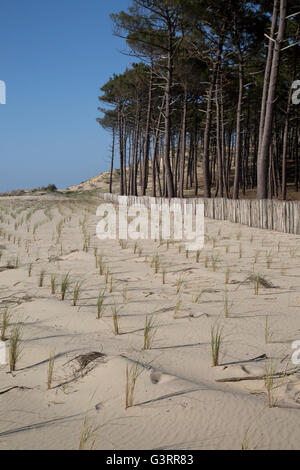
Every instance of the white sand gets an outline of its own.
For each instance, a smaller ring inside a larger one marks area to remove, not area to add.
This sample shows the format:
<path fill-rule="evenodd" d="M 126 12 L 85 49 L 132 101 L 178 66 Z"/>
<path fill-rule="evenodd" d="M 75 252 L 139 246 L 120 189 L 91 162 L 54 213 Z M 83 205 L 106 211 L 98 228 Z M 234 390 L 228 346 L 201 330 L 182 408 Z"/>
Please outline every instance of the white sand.
<path fill-rule="evenodd" d="M 101 242 L 95 237 L 96 205 L 92 201 L 76 199 L 39 198 L 0 199 L 0 226 L 12 239 L 0 237 L 1 268 L 19 258 L 20 268 L 0 272 L 0 306 L 10 305 L 11 316 L 7 337 L 16 323 L 22 324 L 23 350 L 15 372 L 10 374 L 8 365 L 0 365 L 0 449 L 77 449 L 85 417 L 94 430 L 94 449 L 241 449 L 243 442 L 251 449 L 300 449 L 300 373 L 275 381 L 276 408 L 269 408 L 263 380 L 221 383 L 218 378 L 263 376 L 270 359 L 277 372 L 295 367 L 291 362 L 293 340 L 300 340 L 299 237 L 248 228 L 226 222 L 206 221 L 207 240 L 198 265 L 193 254 L 187 260 L 184 250 L 179 254 L 178 243 L 170 245 L 168 251 L 165 243 L 138 242 L 142 255 L 133 252 L 134 242 L 129 242 L 127 249 L 121 249 L 118 241 Z M 105 286 L 105 276 L 100 276 L 95 264 L 94 247 L 101 253 L 113 276 L 113 292 L 105 295 L 102 320 L 97 320 L 97 296 Z M 141 374 L 137 381 L 133 407 L 125 411 L 125 372 L 127 363 L 139 362 Z M 223 342 L 219 367 L 212 368 L 210 338 L 212 324 L 223 327 Z M 152 350 L 143 352 L 143 330 L 147 314 L 154 317 L 157 328 Z M 60 299 L 60 285 L 53 297 L 50 292 L 50 276 L 55 274 L 59 285 L 62 276 L 70 272 L 71 287 L 63 303 Z M 254 271 L 273 283 L 273 289 L 261 288 L 256 297 L 253 282 L 238 284 Z M 106 354 L 79 373 L 75 357 L 92 352 Z M 56 356 L 52 389 L 47 391 L 47 373 L 50 350 L 55 350 Z M 231 271 L 228 289 L 230 319 L 224 316 L 224 281 L 227 267 Z M 115 304 L 119 309 L 120 336 L 114 336 L 111 312 Z M 76 281 L 84 281 L 77 308 L 72 306 L 73 288 Z M 90 239 L 89 253 L 82 251 L 84 242 L 81 225 L 85 217 Z M 157 252 L 161 259 L 160 273 L 156 275 L 150 265 L 152 256 Z M 267 314 L 272 337 L 270 344 L 265 344 L 265 325 Z M 220 254 L 217 271 L 213 272 L 210 259 L 212 254 Z M 46 272 L 44 287 L 38 288 L 39 275 L 43 268 Z M 63 219 L 61 240 L 57 243 L 57 224 Z M 180 296 L 182 302 L 178 317 L 174 318 L 175 306 Z M 267 270 L 266 253 L 272 251 L 272 267 Z M 180 295 L 176 294 L 176 283 L 182 275 L 183 283 Z M 123 288 L 128 286 L 128 300 L 123 302 Z M 43 209 L 49 206 L 53 219 L 46 216 Z M 251 361 L 265 353 L 269 360 Z M 166 269 L 166 285 L 162 284 L 162 268 Z M 35 207 L 31 220 L 26 221 L 26 215 Z M 255 250 L 259 250 L 258 263 L 254 265 Z M 210 258 L 208 270 L 204 267 L 206 255 Z M 28 277 L 28 266 L 32 262 L 32 277 Z M 203 291 L 198 303 L 194 302 L 196 295 Z M 239 259 L 240 242 L 244 255 Z M 33 226 L 41 223 L 33 236 Z M 23 224 L 15 228 L 15 224 L 23 219 Z M 217 240 L 213 249 L 212 236 Z M 9 387 L 19 387 L 4 393 Z M 241 231 L 241 241 L 236 239 Z"/>

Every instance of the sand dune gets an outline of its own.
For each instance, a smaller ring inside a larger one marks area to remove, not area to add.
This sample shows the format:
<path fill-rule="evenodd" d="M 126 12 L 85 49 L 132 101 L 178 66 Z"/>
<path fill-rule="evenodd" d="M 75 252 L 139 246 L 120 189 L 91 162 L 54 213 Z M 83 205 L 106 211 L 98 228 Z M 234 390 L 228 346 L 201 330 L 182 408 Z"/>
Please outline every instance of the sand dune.
<path fill-rule="evenodd" d="M 91 438 L 84 444 L 98 449 L 263 449 L 300 449 L 300 377 L 291 361 L 293 341 L 300 340 L 300 296 L 298 279 L 300 267 L 299 237 L 247 228 L 229 223 L 206 220 L 206 242 L 198 264 L 194 252 L 187 257 L 179 242 L 169 244 L 151 241 L 130 242 L 122 248 L 117 240 L 101 242 L 96 238 L 96 207 L 101 201 L 83 194 L 76 197 L 57 196 L 6 198 L 0 200 L 1 257 L 0 266 L 0 303 L 2 315 L 7 306 L 10 314 L 7 342 L 16 324 L 21 325 L 22 353 L 14 372 L 10 373 L 8 364 L 0 366 L 0 449 L 78 449 L 85 419 L 91 431 Z M 138 372 L 133 407 L 125 410 L 126 366 Z M 275 407 L 269 408 L 264 376 L 271 363 L 275 372 L 294 371 L 291 375 L 275 378 L 271 391 Z M 211 326 L 222 330 L 220 365 L 212 368 Z M 145 320 L 152 316 L 155 324 L 155 336 L 150 350 L 143 350 Z M 47 390 L 47 374 L 50 351 L 56 352 L 51 390 Z M 61 280 L 69 273 L 70 284 L 65 299 L 61 300 Z M 255 281 L 258 275 L 270 282 L 269 288 L 261 286 L 255 296 Z M 112 315 L 115 310 L 119 314 L 119 335 L 114 334 Z M 97 311 L 98 295 L 106 289 L 100 320 Z M 74 286 L 81 281 L 78 305 L 73 306 Z M 157 253 L 159 257 L 158 274 L 151 266 L 152 256 Z M 51 277 L 55 276 L 56 292 L 51 295 Z M 101 276 L 98 258 L 102 253 L 103 272 Z M 212 256 L 217 256 L 216 270 L 212 270 Z M 42 270 L 45 278 L 39 288 Z M 227 381 L 233 378 L 247 380 Z"/>

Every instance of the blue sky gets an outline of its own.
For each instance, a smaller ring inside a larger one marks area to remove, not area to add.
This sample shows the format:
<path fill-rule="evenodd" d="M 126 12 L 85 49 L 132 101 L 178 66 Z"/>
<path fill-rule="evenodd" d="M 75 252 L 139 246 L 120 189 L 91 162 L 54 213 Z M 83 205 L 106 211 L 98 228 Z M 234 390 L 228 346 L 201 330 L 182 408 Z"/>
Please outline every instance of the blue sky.
<path fill-rule="evenodd" d="M 1 2 L 0 51 L 1 49 L 0 80 L 5 81 L 7 89 L 7 105 L 0 105 L 0 192 L 14 189 L 36 187 L 53 183 L 62 188 L 72 184 L 76 184 L 108 168 L 110 136 L 96 123 L 99 89 L 112 74 L 123 72 L 131 59 L 119 52 L 126 47 L 124 41 L 113 36 L 113 26 L 109 17 L 110 13 L 126 9 L 131 4 L 130 0 L 29 0 L 11 0 Z"/>

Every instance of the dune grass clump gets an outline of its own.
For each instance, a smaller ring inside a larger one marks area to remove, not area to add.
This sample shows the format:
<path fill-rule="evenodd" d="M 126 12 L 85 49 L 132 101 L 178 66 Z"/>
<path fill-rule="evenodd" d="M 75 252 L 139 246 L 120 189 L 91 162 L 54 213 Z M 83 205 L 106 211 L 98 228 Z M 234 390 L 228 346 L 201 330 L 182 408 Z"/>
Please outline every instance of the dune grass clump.
<path fill-rule="evenodd" d="M 217 267 L 220 260 L 219 259 L 219 255 L 212 255 L 211 258 L 213 272 L 216 272 L 217 271 Z"/>
<path fill-rule="evenodd" d="M 55 295 L 56 291 L 56 277 L 55 275 L 51 275 L 50 283 L 51 287 L 51 295 Z"/>
<path fill-rule="evenodd" d="M 5 306 L 3 310 L 1 320 L 1 334 L 0 338 L 3 342 L 7 340 L 6 334 L 10 319 L 11 316 L 9 311 L 9 307 Z"/>
<path fill-rule="evenodd" d="M 230 318 L 231 308 L 232 305 L 229 302 L 229 296 L 227 288 L 226 287 L 224 294 L 224 310 L 225 318 Z"/>
<path fill-rule="evenodd" d="M 129 369 L 128 363 L 127 362 L 126 369 L 126 378 L 125 399 L 125 408 L 126 410 L 134 406 L 134 397 L 136 385 L 137 380 L 140 374 L 139 365 L 135 364 Z"/>
<path fill-rule="evenodd" d="M 96 247 L 94 247 L 94 251 L 95 265 L 96 269 L 98 269 L 98 258 L 97 254 L 98 252 L 98 248 Z"/>
<path fill-rule="evenodd" d="M 260 274 L 257 274 L 256 278 L 254 282 L 254 287 L 256 297 L 257 296 L 259 295 L 260 281 Z"/>
<path fill-rule="evenodd" d="M 207 254 L 205 257 L 204 265 L 206 269 L 208 268 L 209 260 L 209 258 Z"/>
<path fill-rule="evenodd" d="M 113 279 L 114 281 L 113 275 L 111 275 L 110 280 L 110 286 L 109 293 L 113 293 Z"/>
<path fill-rule="evenodd" d="M 122 298 L 124 303 L 126 303 L 128 300 L 128 286 L 127 284 L 123 287 L 122 294 Z"/>
<path fill-rule="evenodd" d="M 128 249 L 127 248 L 128 244 L 127 243 L 125 240 L 120 240 L 119 244 L 120 244 L 122 250 Z"/>
<path fill-rule="evenodd" d="M 175 319 L 178 318 L 180 311 L 182 303 L 182 301 L 181 297 L 178 297 L 176 304 L 174 313 L 174 317 Z"/>
<path fill-rule="evenodd" d="M 101 319 L 103 303 L 104 303 L 106 290 L 105 289 L 99 293 L 97 301 L 97 319 Z"/>
<path fill-rule="evenodd" d="M 84 252 L 88 253 L 90 246 L 90 236 L 89 234 L 85 234 L 84 238 L 83 249 Z"/>
<path fill-rule="evenodd" d="M 222 343 L 222 332 L 223 332 L 222 328 L 214 326 L 212 326 L 211 331 L 211 344 L 212 362 L 212 366 L 215 367 L 219 366 L 220 354 L 221 347 Z"/>
<path fill-rule="evenodd" d="M 275 407 L 277 401 L 274 395 L 274 389 L 275 385 L 274 376 L 275 370 L 273 365 L 271 361 L 266 367 L 265 372 L 265 376 L 264 380 L 267 397 L 268 407 L 271 408 Z"/>
<path fill-rule="evenodd" d="M 61 237 L 62 233 L 63 224 L 63 220 L 61 219 L 56 226 L 56 229 L 58 240 L 59 241 Z"/>
<path fill-rule="evenodd" d="M 46 272 L 45 270 L 41 270 L 40 272 L 39 279 L 39 283 L 38 285 L 40 288 L 43 287 L 44 283 L 45 276 Z"/>
<path fill-rule="evenodd" d="M 114 335 L 117 336 L 120 334 L 119 325 L 119 319 L 118 310 L 116 306 L 114 306 L 112 311 L 113 327 L 114 331 Z"/>
<path fill-rule="evenodd" d="M 100 276 L 103 276 L 105 267 L 105 264 L 103 258 L 103 254 L 100 254 L 98 257 L 98 262 L 99 272 Z"/>
<path fill-rule="evenodd" d="M 160 259 L 158 254 L 155 254 L 152 259 L 151 267 L 154 269 L 154 273 L 157 274 L 158 274 L 160 266 Z"/>
<path fill-rule="evenodd" d="M 53 373 L 54 369 L 55 356 L 55 352 L 53 351 L 51 351 L 49 357 L 48 369 L 47 374 L 47 389 L 50 390 L 52 386 Z"/>
<path fill-rule="evenodd" d="M 265 344 L 270 344 L 272 341 L 273 333 L 270 326 L 269 322 L 269 318 L 270 317 L 266 316 L 265 325 Z"/>
<path fill-rule="evenodd" d="M 259 258 L 260 252 L 259 250 L 255 250 L 254 259 L 254 264 L 257 264 Z"/>
<path fill-rule="evenodd" d="M 81 451 L 92 450 L 94 446 L 95 442 L 95 434 L 98 428 L 94 428 L 91 424 L 90 426 L 89 422 L 87 418 L 85 418 L 82 428 L 81 432 L 79 445 L 78 450 Z"/>
<path fill-rule="evenodd" d="M 61 300 L 64 301 L 65 299 L 66 294 L 69 288 L 70 282 L 70 276 L 68 272 L 62 279 L 61 284 Z"/>
<path fill-rule="evenodd" d="M 266 259 L 267 269 L 271 269 L 271 266 L 273 261 L 273 257 L 272 252 L 267 252 L 266 255 Z"/>
<path fill-rule="evenodd" d="M 76 282 L 73 293 L 73 306 L 77 306 L 79 299 L 83 283 L 80 281 L 78 282 Z"/>
<path fill-rule="evenodd" d="M 146 317 L 145 323 L 144 334 L 144 343 L 143 350 L 149 350 L 153 347 L 152 346 L 157 329 L 156 330 L 155 325 L 153 317 Z"/>
<path fill-rule="evenodd" d="M 16 370 L 17 363 L 20 358 L 22 350 L 21 345 L 21 327 L 17 324 L 12 330 L 10 335 L 9 346 L 9 359 L 10 371 L 13 372 Z"/>
<path fill-rule="evenodd" d="M 35 223 L 33 229 L 33 233 L 32 231 L 34 238 L 35 240 L 35 235 L 37 231 L 39 224 L 37 223 Z"/>
<path fill-rule="evenodd" d="M 273 408 L 277 406 L 279 395 L 280 390 L 286 378 L 286 369 L 282 374 L 282 379 L 281 384 L 277 385 L 276 386 L 275 377 L 279 375 L 276 371 L 276 369 L 271 359 L 267 364 L 265 369 L 265 373 L 264 382 L 267 395 L 267 403 L 269 408 Z"/>
<path fill-rule="evenodd" d="M 107 267 L 105 273 L 105 284 L 108 285 L 109 275 L 110 275 L 110 271 L 109 267 Z"/>
<path fill-rule="evenodd" d="M 176 294 L 178 295 L 181 291 L 182 288 L 184 284 L 184 280 L 183 279 L 181 275 L 180 279 L 179 277 L 176 283 Z"/>
<path fill-rule="evenodd" d="M 201 289 L 199 293 L 198 291 L 193 298 L 193 302 L 196 304 L 200 304 L 199 303 L 202 297 L 206 290 L 205 289 Z"/>

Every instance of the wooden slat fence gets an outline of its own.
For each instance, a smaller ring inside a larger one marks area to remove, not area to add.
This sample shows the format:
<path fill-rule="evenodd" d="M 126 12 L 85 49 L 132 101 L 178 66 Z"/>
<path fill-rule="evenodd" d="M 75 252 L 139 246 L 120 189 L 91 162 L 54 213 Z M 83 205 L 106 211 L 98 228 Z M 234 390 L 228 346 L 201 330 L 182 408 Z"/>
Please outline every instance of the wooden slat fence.
<path fill-rule="evenodd" d="M 181 199 L 170 199 L 148 197 L 120 196 L 116 194 L 106 193 L 102 195 L 104 200 L 116 203 L 125 202 L 129 205 L 138 204 L 144 204 L 149 208 L 154 204 L 169 204 L 178 203 L 183 206 L 186 204 L 192 204 L 194 212 L 197 204 L 204 204 L 205 210 L 205 217 L 218 220 L 224 220 L 256 228 L 272 230 L 285 233 L 296 234 L 300 234 L 300 202 L 290 202 L 274 200 L 236 200 L 221 198 L 215 198 L 209 199 L 203 198 Z"/>

